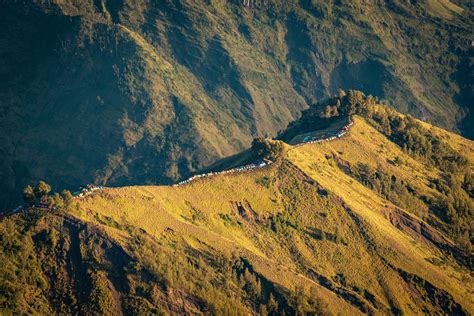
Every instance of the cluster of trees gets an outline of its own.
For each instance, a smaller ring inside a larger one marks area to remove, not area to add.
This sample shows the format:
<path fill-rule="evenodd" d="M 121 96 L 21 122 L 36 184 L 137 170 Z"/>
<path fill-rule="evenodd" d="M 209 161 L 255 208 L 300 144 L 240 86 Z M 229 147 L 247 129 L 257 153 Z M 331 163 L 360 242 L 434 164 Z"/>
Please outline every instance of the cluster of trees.
<path fill-rule="evenodd" d="M 276 285 L 254 270 L 251 264 L 244 258 L 234 255 L 228 256 L 224 255 L 199 253 L 195 250 L 191 251 L 181 244 L 174 245 L 172 249 L 166 249 L 147 236 L 137 231 L 137 244 L 132 249 L 139 259 L 143 268 L 152 273 L 154 280 L 161 280 L 165 286 L 165 290 L 177 289 L 195 298 L 201 307 L 213 314 L 247 314 L 253 310 L 255 314 L 268 315 L 323 314 L 326 310 L 327 306 L 318 298 L 319 296 L 314 289 L 300 287 L 286 291 Z M 143 284 L 145 292 L 150 291 L 150 282 Z"/>
<path fill-rule="evenodd" d="M 299 315 L 303 315 L 312 314 L 316 315 L 323 314 L 327 311 L 327 304 L 320 299 L 315 288 L 311 287 L 309 288 L 301 286 L 296 286 L 282 302 L 280 306 L 278 301 L 270 289 L 274 286 L 264 279 L 253 273 L 247 268 L 242 265 L 242 260 L 233 268 L 237 271 L 237 279 L 240 288 L 245 292 L 247 296 L 253 300 L 256 308 L 261 315 L 283 315 L 287 313 Z M 280 292 L 279 299 L 283 299 Z"/>
<path fill-rule="evenodd" d="M 365 117 L 407 153 L 418 160 L 439 169 L 442 173 L 439 179 L 434 180 L 434 186 L 440 193 L 437 198 L 427 200 L 426 205 L 436 213 L 439 218 L 448 223 L 447 229 L 456 240 L 460 246 L 468 252 L 472 250 L 471 236 L 473 236 L 472 221 L 474 205 L 472 191 L 472 175 L 467 158 L 453 149 L 445 142 L 425 128 L 411 116 L 402 116 L 388 107 L 369 107 Z"/>
<path fill-rule="evenodd" d="M 274 232 L 278 234 L 281 233 L 285 233 L 287 232 L 289 228 L 298 229 L 299 229 L 299 225 L 294 217 L 289 214 L 291 213 L 284 211 L 286 212 L 281 213 L 277 213 L 277 214 L 272 216 L 269 223 L 270 227 Z"/>
<path fill-rule="evenodd" d="M 401 180 L 385 171 L 380 167 L 374 168 L 367 164 L 363 163 L 359 163 L 349 168 L 351 175 L 364 185 L 378 193 L 396 205 L 423 217 L 428 210 L 432 210 L 440 219 L 449 224 L 449 230 L 458 242 L 458 245 L 467 252 L 471 252 L 472 220 L 474 216 L 473 186 L 472 173 L 466 173 L 463 178 L 455 174 L 444 174 L 441 178 L 432 180 L 430 186 L 439 192 L 438 197 L 432 198 L 424 196 L 420 196 L 411 185 Z"/>
<path fill-rule="evenodd" d="M 466 172 L 468 173 L 465 173 L 463 183 L 462 182 L 462 187 L 467 194 L 472 198 L 474 198 L 474 173 L 470 172 Z"/>
<path fill-rule="evenodd" d="M 381 167 L 374 168 L 367 164 L 358 162 L 355 166 L 351 166 L 350 169 L 352 174 L 356 179 L 367 187 L 378 193 L 396 205 L 407 210 L 409 210 L 420 215 L 428 210 L 428 208 L 416 193 L 414 189 L 407 183 L 399 179 L 394 175 L 390 174 Z"/>
<path fill-rule="evenodd" d="M 288 140 L 298 134 L 310 132 L 319 129 L 323 129 L 329 126 L 336 120 L 354 115 L 359 115 L 363 117 L 376 128 L 411 155 L 447 172 L 458 172 L 464 170 L 467 164 L 467 159 L 453 149 L 446 143 L 422 126 L 420 122 L 409 115 L 402 115 L 391 108 L 381 103 L 379 99 L 371 96 L 366 96 L 363 92 L 355 90 L 344 91 L 340 90 L 337 96 L 328 99 L 310 107 L 302 113 L 302 117 L 288 126 L 287 130 L 279 135 L 281 139 Z"/>
<path fill-rule="evenodd" d="M 109 288 L 108 280 L 104 275 L 104 273 L 100 273 L 93 271 L 95 272 L 90 273 L 91 289 L 88 306 L 84 308 L 86 313 L 94 314 L 100 311 L 101 314 L 108 315 L 113 315 L 115 311 L 114 309 L 113 302 L 114 302 L 113 295 Z"/>
<path fill-rule="evenodd" d="M 393 141 L 403 148 L 407 153 L 432 165 L 445 172 L 458 172 L 463 171 L 468 164 L 468 160 L 463 156 L 454 150 L 446 143 L 422 126 L 420 122 L 408 115 L 402 116 L 388 108 L 382 108 L 374 112 L 369 112 L 369 116 L 378 128 L 388 136 Z"/>
<path fill-rule="evenodd" d="M 273 184 L 274 179 L 273 179 L 269 177 L 266 176 L 256 179 L 256 183 L 263 186 L 267 188 L 270 188 Z"/>
<path fill-rule="evenodd" d="M 472 173 L 468 172 L 462 178 L 455 174 L 444 174 L 441 178 L 432 180 L 431 186 L 439 191 L 440 195 L 436 200 L 432 202 L 434 209 L 441 218 L 451 226 L 452 232 L 458 241 L 459 245 L 469 253 L 472 249 L 471 236 L 473 236 L 472 228 L 472 220 L 474 217 L 474 206 L 472 186 Z"/>
<path fill-rule="evenodd" d="M 67 190 L 63 190 L 60 195 L 58 192 L 51 193 L 52 189 L 50 185 L 43 181 L 39 181 L 34 187 L 27 185 L 23 190 L 23 199 L 27 206 L 33 206 L 36 202 L 41 201 L 46 202 L 50 207 L 55 206 L 58 208 L 62 208 L 71 204 L 73 196 L 71 192 Z"/>
<path fill-rule="evenodd" d="M 49 286 L 41 268 L 42 263 L 30 231 L 28 230 L 29 224 L 26 220 L 18 219 L 8 218 L 0 223 L 0 263 L 0 314 L 4 315 L 17 314 L 42 314 L 47 315 L 51 314 L 48 302 L 43 294 L 47 291 Z M 16 221 L 22 221 L 18 224 Z"/>
<path fill-rule="evenodd" d="M 285 155 L 285 150 L 284 143 L 280 141 L 266 138 L 255 138 L 252 143 L 252 150 L 259 158 L 269 160 L 275 162 L 281 161 Z"/>
<path fill-rule="evenodd" d="M 34 188 L 30 185 L 27 185 L 23 190 L 23 198 L 25 202 L 32 202 L 43 197 L 48 195 L 51 191 L 51 186 L 45 182 L 43 181 L 39 181 Z"/>
<path fill-rule="evenodd" d="M 349 90 L 347 94 L 341 91 L 338 96 L 325 102 L 334 103 L 338 109 L 338 113 L 346 115 L 359 115 L 367 119 L 367 121 L 410 154 L 429 163 L 443 171 L 450 172 L 459 172 L 464 170 L 468 164 L 468 160 L 465 157 L 454 150 L 445 142 L 435 135 L 429 130 L 422 126 L 422 124 L 410 115 L 402 115 L 391 108 L 380 103 L 379 100 L 370 96 L 365 96 L 361 91 Z"/>
<path fill-rule="evenodd" d="M 233 276 L 237 282 L 239 288 L 251 302 L 255 311 L 256 309 L 262 315 L 279 315 L 283 311 L 284 313 L 286 302 L 282 302 L 282 306 L 280 306 L 278 301 L 266 282 L 268 282 L 243 265 L 244 261 L 238 261 L 234 267 L 234 274 Z"/>
<path fill-rule="evenodd" d="M 410 115 L 402 115 L 386 105 L 381 104 L 379 100 L 371 96 L 365 96 L 361 91 L 349 90 L 347 94 L 341 91 L 338 96 L 329 101 L 335 103 L 339 113 L 350 116 L 353 115 L 359 115 L 363 117 L 376 128 L 401 147 L 409 154 L 430 164 L 446 172 L 456 172 L 461 171 L 467 166 L 468 162 L 466 158 L 454 150 L 446 143 L 427 129 L 418 121 Z"/>
<path fill-rule="evenodd" d="M 349 90 L 347 94 L 344 91 L 340 90 L 337 96 L 325 100 L 311 106 L 303 112 L 299 119 L 290 123 L 287 128 L 279 133 L 278 138 L 287 142 L 297 135 L 324 129 L 329 127 L 337 121 L 355 114 L 361 114 L 366 112 L 367 103 L 376 105 L 375 104 L 379 100 L 370 96 L 366 98 L 362 92 L 353 90 Z"/>
<path fill-rule="evenodd" d="M 294 307 L 296 315 L 323 315 L 327 314 L 328 307 L 326 303 L 319 298 L 316 293 L 316 289 L 312 287 L 308 289 L 304 287 L 297 286 L 291 296 L 291 302 Z"/>
<path fill-rule="evenodd" d="M 289 126 L 296 130 L 291 133 L 308 132 L 304 129 L 317 127 L 322 128 L 340 117 L 355 115 L 362 116 L 373 126 L 402 148 L 407 153 L 419 161 L 436 168 L 442 172 L 440 179 L 433 180 L 433 185 L 440 193 L 435 200 L 418 197 L 408 185 L 379 169 L 375 170 L 364 164 L 360 164 L 352 168 L 356 178 L 365 185 L 376 191 L 397 205 L 417 213 L 421 210 L 431 209 L 444 221 L 449 224 L 449 229 L 452 234 L 466 250 L 471 249 L 472 221 L 474 176 L 470 170 L 468 159 L 455 150 L 447 143 L 433 133 L 410 115 L 402 115 L 388 106 L 381 103 L 378 99 L 355 90 L 349 90 L 348 92 L 340 91 L 337 96 L 313 106 L 305 112 L 299 121 Z M 400 163 L 397 159 L 394 164 Z"/>

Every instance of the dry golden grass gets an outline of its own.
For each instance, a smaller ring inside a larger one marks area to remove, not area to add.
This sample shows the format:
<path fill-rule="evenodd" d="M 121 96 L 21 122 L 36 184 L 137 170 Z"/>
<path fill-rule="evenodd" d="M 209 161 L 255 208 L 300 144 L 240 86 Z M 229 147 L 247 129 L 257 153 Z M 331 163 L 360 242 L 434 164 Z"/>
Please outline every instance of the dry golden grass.
<path fill-rule="evenodd" d="M 343 159 L 352 163 L 363 162 L 373 166 L 381 165 L 409 183 L 416 185 L 428 192 L 432 190 L 427 187 L 427 178 L 435 175 L 435 171 L 428 169 L 405 154 L 395 145 L 361 119 L 355 117 L 355 124 L 348 138 L 314 145 L 306 145 L 289 151 L 289 159 L 323 186 L 339 197 L 367 223 L 371 226 L 370 230 L 374 232 L 373 236 L 381 246 L 393 250 L 396 255 L 387 257 L 393 265 L 422 276 L 437 286 L 451 292 L 457 300 L 473 308 L 473 302 L 470 294 L 474 289 L 471 277 L 448 265 L 441 267 L 432 265 L 426 259 L 438 257 L 438 253 L 430 246 L 416 241 L 393 226 L 386 218 L 386 209 L 395 209 L 395 206 L 342 172 L 338 167 L 326 159 L 326 155 L 340 152 Z M 404 164 L 400 167 L 393 166 L 387 162 L 397 156 L 403 157 Z M 457 139 L 461 147 L 462 139 L 452 135 L 452 139 Z M 463 279 L 462 275 L 470 281 Z"/>
<path fill-rule="evenodd" d="M 375 167 L 380 166 L 428 195 L 434 194 L 428 186 L 428 178 L 437 176 L 437 172 L 414 160 L 360 118 L 355 118 L 355 124 L 348 137 L 326 143 L 306 145 L 288 150 L 288 160 L 330 192 L 329 197 L 319 196 L 311 185 L 305 184 L 304 177 L 298 169 L 275 165 L 255 171 L 229 175 L 220 175 L 195 181 L 188 185 L 176 187 L 160 186 L 140 186 L 109 189 L 81 200 L 80 205 L 82 220 L 95 221 L 95 214 L 110 217 L 116 222 L 140 228 L 159 239 L 171 234 L 197 250 L 204 251 L 212 250 L 227 255 L 238 255 L 247 258 L 255 269 L 269 280 L 289 290 L 299 285 L 316 287 L 319 296 L 329 303 L 331 311 L 337 314 L 360 313 L 360 310 L 321 285 L 307 273 L 311 270 L 330 280 L 334 280 L 337 274 L 344 275 L 347 284 L 341 286 L 348 292 L 353 288 L 366 289 L 380 303 L 379 312 L 387 311 L 394 306 L 410 314 L 422 314 L 424 307 L 431 311 L 430 306 L 418 301 L 396 269 L 406 271 L 421 277 L 435 286 L 448 292 L 469 311 L 474 307 L 472 299 L 473 281 L 468 271 L 444 257 L 440 250 L 421 236 L 396 227 L 388 220 L 388 215 L 396 206 L 342 172 L 328 156 L 335 154 L 352 164 L 363 162 Z M 283 212 L 287 208 L 299 223 L 299 228 L 276 233 L 266 224 L 273 215 Z M 235 206 L 237 202 L 250 205 L 259 220 L 249 220 L 239 215 Z M 438 131 L 442 137 L 449 137 L 456 148 L 469 147 L 464 152 L 472 152 L 471 143 L 446 132 Z M 320 230 L 330 235 L 339 236 L 344 242 L 314 238 L 310 230 Z M 125 243 L 126 238 L 121 231 L 108 228 L 108 233 Z M 256 182 L 263 176 L 274 181 L 267 187 Z M 404 162 L 398 166 L 389 163 L 398 156 Z M 423 213 L 420 218 L 415 215 L 409 215 L 422 223 Z M 363 302 L 369 302 L 358 294 L 354 294 Z M 339 203 L 337 199 L 342 199 L 348 209 Z M 432 264 L 434 258 L 438 260 L 437 265 Z"/>
<path fill-rule="evenodd" d="M 227 255 L 238 254 L 248 258 L 256 270 L 270 280 L 292 291 L 298 285 L 309 286 L 318 288 L 318 295 L 329 303 L 338 302 L 336 310 L 343 314 L 358 312 L 355 308 L 339 298 L 333 293 L 298 272 L 290 260 L 282 265 L 277 255 L 283 251 L 278 247 L 279 239 L 272 240 L 276 253 L 270 254 L 270 259 L 265 252 L 268 249 L 259 249 L 253 239 L 244 226 L 236 225 L 228 225 L 220 218 L 219 214 L 233 215 L 231 201 L 247 201 L 262 216 L 267 216 L 278 210 L 272 199 L 274 191 L 257 184 L 255 180 L 261 176 L 271 174 L 275 169 L 269 168 L 263 170 L 228 176 L 217 176 L 210 179 L 199 180 L 189 185 L 178 187 L 156 186 L 130 187 L 107 189 L 102 193 L 87 198 L 81 201 L 80 205 L 84 220 L 94 220 L 92 215 L 96 213 L 113 218 L 116 222 L 129 224 L 142 229 L 158 238 L 165 236 L 171 229 L 186 240 L 188 244 L 200 250 L 213 249 Z M 192 223 L 192 214 L 200 210 L 205 217 Z M 122 236 L 116 235 L 111 235 L 117 238 Z M 114 234 L 113 229 L 108 232 Z"/>
<path fill-rule="evenodd" d="M 430 13 L 437 16 L 444 18 L 450 19 L 454 17 L 456 13 L 457 14 L 462 14 L 464 10 L 460 7 L 454 3 L 448 0 L 426 0 L 426 5 Z"/>

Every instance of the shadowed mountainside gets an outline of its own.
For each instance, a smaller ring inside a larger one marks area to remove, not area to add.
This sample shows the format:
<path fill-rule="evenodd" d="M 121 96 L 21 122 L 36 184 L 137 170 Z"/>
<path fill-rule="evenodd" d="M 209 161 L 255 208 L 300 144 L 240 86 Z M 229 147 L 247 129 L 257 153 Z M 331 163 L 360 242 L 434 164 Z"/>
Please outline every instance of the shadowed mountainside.
<path fill-rule="evenodd" d="M 451 129 L 458 127 L 471 99 L 472 66 L 469 57 L 472 53 L 471 11 L 446 0 L 376 3 L 371 2 L 295 1 L 158 1 L 13 1 L 1 0 L 0 8 L 2 16 L 0 42 L 0 148 L 1 208 L 13 207 L 23 186 L 39 179 L 45 179 L 57 188 L 75 187 L 92 182 L 112 185 L 170 183 L 216 161 L 248 147 L 253 137 L 275 134 L 298 116 L 301 110 L 342 88 L 358 88 L 386 99 L 399 109 Z M 470 133 L 469 116 L 465 121 L 466 133 Z"/>

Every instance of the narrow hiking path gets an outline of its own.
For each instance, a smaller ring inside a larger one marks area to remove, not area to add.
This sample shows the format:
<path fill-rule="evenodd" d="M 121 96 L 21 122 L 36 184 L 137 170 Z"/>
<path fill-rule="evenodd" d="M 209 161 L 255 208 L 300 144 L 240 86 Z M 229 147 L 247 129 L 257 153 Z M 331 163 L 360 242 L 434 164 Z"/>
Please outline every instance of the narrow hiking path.
<path fill-rule="evenodd" d="M 224 174 L 228 174 L 239 173 L 249 171 L 266 167 L 272 164 L 272 161 L 258 160 L 250 164 L 230 169 L 217 172 L 212 172 L 201 174 L 195 175 L 172 186 L 179 186 L 188 184 L 195 180 L 218 175 Z M 349 124 L 344 125 L 341 129 L 335 132 L 329 133 L 324 137 L 316 137 L 306 136 L 300 143 L 292 145 L 291 150 L 298 147 L 308 144 L 314 144 L 326 142 L 331 141 L 342 138 L 347 134 L 354 123 L 351 118 L 348 123 Z"/>
<path fill-rule="evenodd" d="M 176 187 L 188 184 L 196 180 L 210 177 L 225 174 L 232 174 L 252 171 L 258 169 L 264 168 L 273 164 L 274 162 L 262 159 L 250 164 L 230 169 L 217 172 L 211 172 L 195 175 L 185 180 L 179 182 L 171 186 Z M 315 144 L 332 141 L 344 137 L 350 130 L 354 123 L 353 119 L 349 119 L 349 122 L 336 132 L 330 132 L 321 137 L 315 137 L 307 136 L 303 138 L 301 142 L 291 145 L 290 151 L 301 146 L 309 144 Z M 107 187 L 89 184 L 73 193 L 73 199 L 80 199 L 89 195 L 97 191 L 101 191 Z M 28 206 L 20 205 L 13 210 L 4 214 L 1 214 L 0 216 L 10 216 L 21 212 L 26 209 L 31 207 L 48 208 L 48 206 L 41 203 L 32 205 Z"/>

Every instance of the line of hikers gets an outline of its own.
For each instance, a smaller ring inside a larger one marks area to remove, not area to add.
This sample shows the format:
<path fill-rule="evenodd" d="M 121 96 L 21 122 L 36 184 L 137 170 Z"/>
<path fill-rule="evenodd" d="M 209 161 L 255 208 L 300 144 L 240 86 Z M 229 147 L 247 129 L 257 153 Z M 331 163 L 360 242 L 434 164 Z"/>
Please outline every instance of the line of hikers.
<path fill-rule="evenodd" d="M 262 168 L 271 164 L 272 164 L 272 161 L 266 160 L 260 160 L 250 164 L 235 168 L 218 172 L 211 172 L 203 174 L 195 175 L 189 178 L 178 183 L 173 185 L 173 187 L 184 185 L 189 183 L 197 179 L 213 176 L 221 174 L 229 174 L 243 172 L 259 168 Z M 301 143 L 294 145 L 294 147 L 298 147 L 307 144 L 319 143 L 334 140 L 343 137 L 349 130 L 353 126 L 353 122 L 351 119 L 340 131 L 336 133 L 331 136 L 327 136 L 319 139 L 315 137 L 306 136 Z M 80 189 L 80 190 L 73 193 L 73 198 L 81 198 L 86 196 L 98 190 L 101 190 L 105 187 L 98 185 L 89 184 L 84 188 Z M 24 207 L 22 204 L 7 214 L 10 215 L 20 212 Z M 38 205 L 41 209 L 43 206 L 41 201 Z"/>
<path fill-rule="evenodd" d="M 90 194 L 94 192 L 95 191 L 100 190 L 104 188 L 103 186 L 93 185 L 94 184 L 89 184 L 84 188 L 83 188 L 79 191 L 72 193 L 74 198 L 80 198 Z"/>
<path fill-rule="evenodd" d="M 218 172 L 211 172 L 203 174 L 196 175 L 189 178 L 178 183 L 173 185 L 174 187 L 187 184 L 197 179 L 222 174 L 226 174 L 245 171 L 251 170 L 264 167 L 272 163 L 271 161 L 265 161 L 261 160 L 241 167 L 222 171 Z M 329 136 L 318 139 L 315 137 L 306 136 L 301 143 L 294 145 L 294 147 L 298 147 L 306 144 L 319 143 L 334 140 L 338 138 L 342 138 L 349 130 L 353 124 L 352 119 L 346 125 L 341 128 L 341 130 L 331 136 Z"/>
<path fill-rule="evenodd" d="M 352 125 L 353 125 L 353 121 L 351 119 L 348 124 L 343 127 L 339 132 L 332 134 L 334 135 L 323 137 L 324 138 L 319 138 L 308 136 L 305 137 L 301 143 L 294 145 L 294 147 L 298 147 L 307 144 L 320 143 L 328 141 L 331 141 L 336 139 L 341 138 L 347 133 Z"/>
<path fill-rule="evenodd" d="M 82 188 L 78 191 L 77 191 L 73 193 L 72 192 L 73 198 L 80 198 L 90 194 L 94 192 L 95 191 L 103 189 L 105 187 L 91 184 L 89 184 L 85 186 L 87 187 Z M 41 209 L 51 209 L 51 204 L 47 196 L 45 196 L 40 199 L 39 200 L 26 207 L 33 207 Z M 11 211 L 6 213 L 7 216 L 12 215 L 21 212 L 25 207 L 24 205 L 20 205 Z M 0 212 L 0 219 L 3 215 L 4 218 L 4 214 Z"/>
<path fill-rule="evenodd" d="M 218 172 L 211 172 L 203 174 L 196 175 L 189 178 L 178 183 L 173 185 L 174 186 L 178 186 L 190 183 L 194 180 L 201 178 L 218 175 L 221 174 L 226 174 L 242 172 L 255 169 L 258 168 L 262 168 L 271 164 L 273 163 L 270 161 L 266 161 L 262 160 L 253 163 L 232 169 L 222 171 Z"/>

